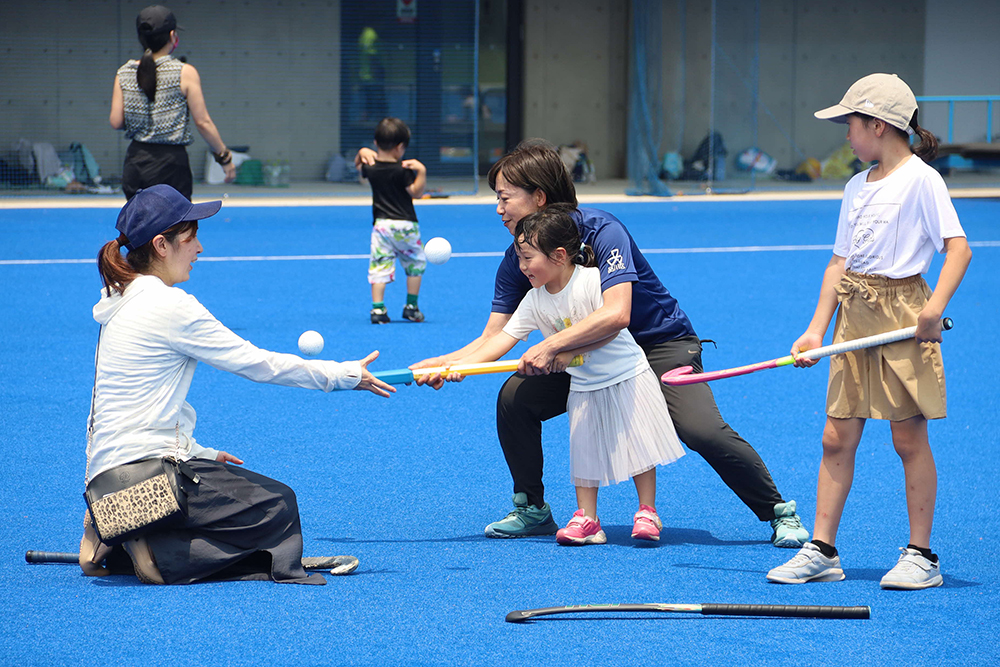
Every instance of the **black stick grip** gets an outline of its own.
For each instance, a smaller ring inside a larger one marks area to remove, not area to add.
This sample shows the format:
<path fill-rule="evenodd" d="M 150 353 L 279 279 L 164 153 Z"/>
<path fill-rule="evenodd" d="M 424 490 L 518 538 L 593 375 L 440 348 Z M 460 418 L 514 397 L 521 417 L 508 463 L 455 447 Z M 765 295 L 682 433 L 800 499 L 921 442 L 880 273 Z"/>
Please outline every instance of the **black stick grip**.
<path fill-rule="evenodd" d="M 765 616 L 776 617 L 799 617 L 822 618 L 851 619 L 870 619 L 870 606 L 855 606 L 851 607 L 839 606 L 740 604 L 714 604 L 710 603 L 701 605 L 703 615 Z"/>
<path fill-rule="evenodd" d="M 55 552 L 50 552 L 30 550 L 25 553 L 25 560 L 29 563 L 68 563 L 77 564 L 79 559 L 79 553 Z"/>

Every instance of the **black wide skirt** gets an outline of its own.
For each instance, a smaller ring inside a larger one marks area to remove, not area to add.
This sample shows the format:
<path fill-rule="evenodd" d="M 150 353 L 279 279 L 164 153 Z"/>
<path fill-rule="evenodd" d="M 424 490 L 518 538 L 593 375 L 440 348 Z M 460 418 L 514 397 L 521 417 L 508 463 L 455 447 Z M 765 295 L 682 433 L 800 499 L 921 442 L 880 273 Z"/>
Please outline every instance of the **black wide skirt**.
<path fill-rule="evenodd" d="M 278 583 L 325 584 L 325 579 L 320 573 L 307 574 L 301 563 L 303 543 L 296 497 L 292 489 L 280 482 L 237 466 L 196 458 L 187 462 L 200 478 L 197 484 L 186 478 L 181 478 L 188 500 L 188 517 L 181 525 L 144 534 L 166 584 L 184 584 L 207 580 L 234 579 L 270 579 Z"/>

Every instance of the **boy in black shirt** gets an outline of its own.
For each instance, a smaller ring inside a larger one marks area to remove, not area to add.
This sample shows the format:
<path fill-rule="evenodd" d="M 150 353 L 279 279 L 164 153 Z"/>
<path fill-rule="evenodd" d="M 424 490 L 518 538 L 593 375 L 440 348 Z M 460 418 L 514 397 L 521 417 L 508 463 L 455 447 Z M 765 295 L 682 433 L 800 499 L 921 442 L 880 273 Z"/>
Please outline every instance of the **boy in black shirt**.
<path fill-rule="evenodd" d="M 385 285 L 394 281 L 395 261 L 398 256 L 407 277 L 407 301 L 401 317 L 414 322 L 422 322 L 424 317 L 417 305 L 421 279 L 426 267 L 426 261 L 412 199 L 421 197 L 426 183 L 426 167 L 416 159 L 402 160 L 410 138 L 409 128 L 398 118 L 385 118 L 376 126 L 375 139 L 378 154 L 374 165 L 361 165 L 362 174 L 370 183 L 373 195 L 373 229 L 371 237 L 371 252 L 368 276 L 372 291 L 371 323 L 378 324 L 390 322 L 384 302 Z"/>

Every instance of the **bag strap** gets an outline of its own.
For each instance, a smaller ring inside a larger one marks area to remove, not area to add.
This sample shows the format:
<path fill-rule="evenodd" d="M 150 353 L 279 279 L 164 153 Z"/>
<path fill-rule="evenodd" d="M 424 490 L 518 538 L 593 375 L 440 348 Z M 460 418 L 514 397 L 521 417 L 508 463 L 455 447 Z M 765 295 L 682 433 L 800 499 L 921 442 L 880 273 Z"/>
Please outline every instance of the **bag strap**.
<path fill-rule="evenodd" d="M 95 414 L 96 388 L 100 347 L 103 330 L 103 324 L 99 328 L 98 340 L 95 352 L 95 362 L 94 383 L 92 391 L 90 410 L 88 421 L 85 478 L 85 487 L 90 479 L 89 474 L 93 436 Z M 179 440 L 179 418 L 175 425 L 175 448 L 173 457 L 176 461 L 181 462 Z M 186 471 L 184 473 L 197 483 L 197 474 L 191 471 L 189 467 L 185 466 L 190 473 Z"/>
<path fill-rule="evenodd" d="M 103 324 L 99 328 L 98 340 L 95 352 L 95 360 L 94 383 L 92 391 L 90 410 L 88 421 L 86 457 L 85 482 L 85 487 L 89 481 L 89 472 L 91 460 L 91 454 L 94 424 L 94 412 L 96 397 L 96 385 L 98 368 L 99 352 L 103 328 Z"/>

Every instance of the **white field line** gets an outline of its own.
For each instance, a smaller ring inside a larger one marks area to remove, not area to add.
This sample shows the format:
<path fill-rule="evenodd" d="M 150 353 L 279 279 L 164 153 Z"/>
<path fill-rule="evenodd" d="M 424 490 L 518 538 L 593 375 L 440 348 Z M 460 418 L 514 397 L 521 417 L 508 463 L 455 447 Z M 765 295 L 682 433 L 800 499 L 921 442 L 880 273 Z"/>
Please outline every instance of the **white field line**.
<path fill-rule="evenodd" d="M 843 189 L 832 188 L 827 190 L 807 191 L 758 191 L 739 194 L 715 194 L 711 193 L 667 196 L 635 196 L 622 193 L 578 193 L 578 201 L 583 204 L 647 202 L 668 202 L 672 204 L 704 202 L 787 201 L 842 200 Z M 226 207 L 270 207 L 287 208 L 317 206 L 362 206 L 371 204 L 371 195 L 356 196 L 347 194 L 305 193 L 297 195 L 270 196 L 236 191 L 232 192 L 199 194 L 198 201 L 223 200 Z M 124 202 L 121 193 L 114 195 L 30 196 L 0 197 L 0 209 L 120 209 Z M 495 204 L 496 196 L 488 188 L 474 195 L 454 195 L 450 197 L 413 200 L 417 206 L 486 204 Z M 951 198 L 1000 198 L 1000 188 L 987 186 L 949 189 Z"/>
<path fill-rule="evenodd" d="M 833 245 L 814 245 L 746 246 L 641 249 L 644 255 L 666 254 L 746 253 L 753 252 L 778 252 L 823 250 L 832 251 Z M 208 256 L 199 258 L 198 262 L 249 262 L 272 261 L 311 261 L 356 260 L 369 259 L 369 254 L 337 254 L 333 255 L 297 255 L 245 256 Z M 0 265 L 37 265 L 86 264 L 95 263 L 95 258 L 86 259 L 46 259 L 0 260 Z M 462 252 L 451 254 L 455 258 L 500 257 L 505 253 L 499 252 Z M 1000 247 L 1000 241 L 975 241 L 968 244 L 972 247 Z"/>

